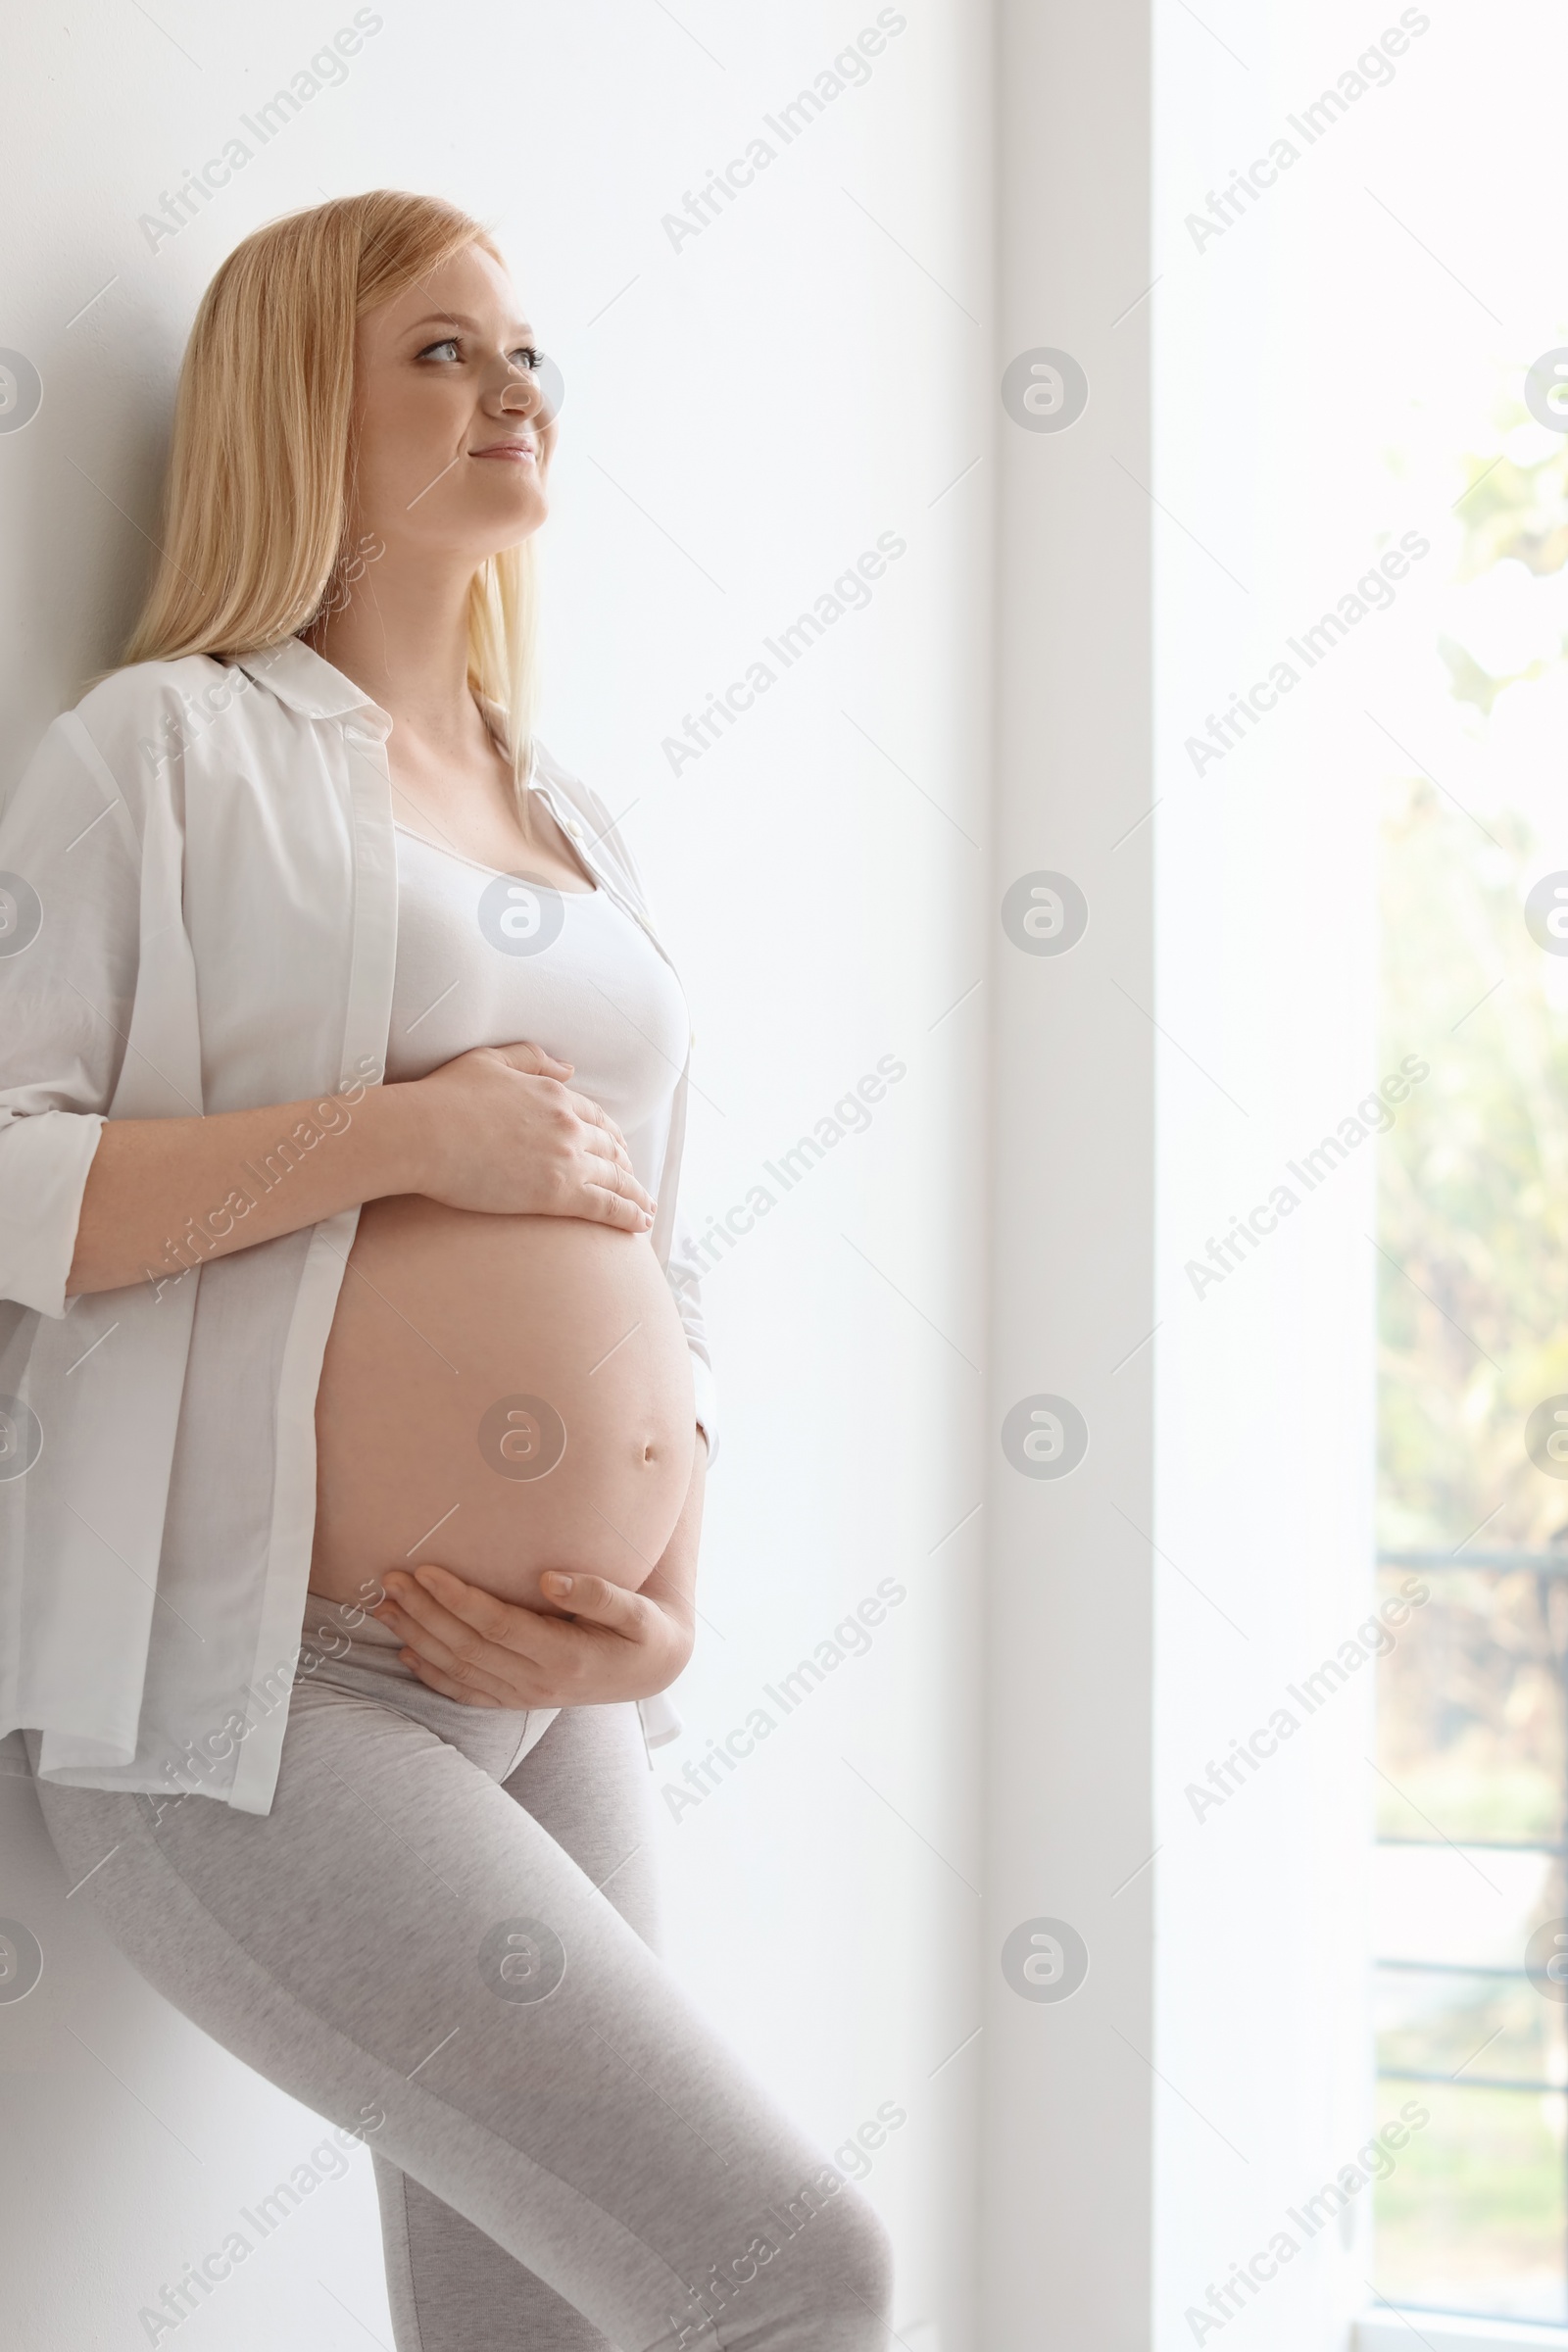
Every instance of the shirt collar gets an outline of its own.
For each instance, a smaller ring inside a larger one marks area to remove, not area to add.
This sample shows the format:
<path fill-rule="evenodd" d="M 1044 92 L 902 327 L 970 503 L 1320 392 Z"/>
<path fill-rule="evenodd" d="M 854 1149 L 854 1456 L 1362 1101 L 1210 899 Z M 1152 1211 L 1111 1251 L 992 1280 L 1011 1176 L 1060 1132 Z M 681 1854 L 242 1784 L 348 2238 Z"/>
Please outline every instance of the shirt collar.
<path fill-rule="evenodd" d="M 285 705 L 312 718 L 329 719 L 357 712 L 367 713 L 383 742 L 393 724 L 390 714 L 299 637 L 291 637 L 277 646 L 240 657 L 237 664 L 256 681 L 267 685 Z M 492 732 L 505 750 L 508 724 L 501 707 L 482 694 L 476 698 Z M 539 773 L 536 750 L 527 781 L 531 789 Z"/>
<path fill-rule="evenodd" d="M 393 725 L 390 714 L 297 636 L 277 646 L 240 657 L 238 666 L 288 706 L 315 719 L 341 718 L 352 712 L 364 713 L 377 737 L 384 742 Z M 554 777 L 543 772 L 536 741 L 532 746 L 527 790 L 537 792 L 610 896 L 638 922 L 666 962 L 670 960 L 646 914 L 625 894 L 600 854 L 599 833 L 590 831 L 571 795 Z M 500 706 L 481 694 L 477 699 L 488 723 L 505 750 L 507 739 L 506 716 Z"/>
<path fill-rule="evenodd" d="M 324 719 L 342 717 L 352 711 L 367 713 L 384 739 L 393 724 L 390 715 L 360 688 L 298 637 L 290 637 L 279 645 L 239 657 L 238 666 L 259 683 L 265 684 L 283 704 L 309 717 Z"/>

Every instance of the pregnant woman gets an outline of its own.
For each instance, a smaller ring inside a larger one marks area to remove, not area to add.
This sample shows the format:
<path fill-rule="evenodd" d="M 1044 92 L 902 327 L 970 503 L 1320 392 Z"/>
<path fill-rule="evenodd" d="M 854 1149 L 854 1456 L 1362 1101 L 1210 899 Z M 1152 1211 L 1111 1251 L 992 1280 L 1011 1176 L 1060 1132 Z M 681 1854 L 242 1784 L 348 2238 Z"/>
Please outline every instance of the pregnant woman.
<path fill-rule="evenodd" d="M 888 2245 L 876 2217 L 707 2025 L 656 1958 L 645 1741 L 673 1735 L 665 1690 L 687 1660 L 712 1395 L 699 1303 L 675 1214 L 691 1045 L 685 1002 L 608 809 L 531 736 L 532 554 L 557 429 L 542 360 L 491 239 L 448 204 L 384 191 L 285 218 L 243 242 L 202 301 L 179 383 L 161 559 L 124 665 L 51 727 L 0 818 L 0 1727 L 19 1731 L 73 1894 L 152 1985 L 233 2053 L 373 2150 L 398 2352 L 649 2352 L 690 2344 L 852 2352 L 888 2340 Z M 156 2343 L 246 2258 L 235 2238 L 140 2315 Z"/>

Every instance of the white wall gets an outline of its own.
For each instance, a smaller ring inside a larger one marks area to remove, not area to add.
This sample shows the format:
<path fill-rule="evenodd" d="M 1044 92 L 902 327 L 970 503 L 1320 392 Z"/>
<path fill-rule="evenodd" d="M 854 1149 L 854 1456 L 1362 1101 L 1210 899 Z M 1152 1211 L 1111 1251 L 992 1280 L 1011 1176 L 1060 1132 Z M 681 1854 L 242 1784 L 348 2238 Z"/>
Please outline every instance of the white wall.
<path fill-rule="evenodd" d="M 256 222 L 324 196 L 389 183 L 444 192 L 494 222 L 567 389 L 547 554 L 545 739 L 625 815 L 694 1006 L 702 1093 L 689 1147 L 689 1206 L 724 1213 L 884 1055 L 906 1066 L 873 1114 L 736 1247 L 709 1285 L 727 1410 L 705 1556 L 705 1643 L 679 1693 L 688 1737 L 656 1758 L 662 1788 L 887 1577 L 906 1589 L 864 1656 L 848 1660 L 722 1787 L 662 1825 L 672 1964 L 810 2130 L 831 2147 L 890 2100 L 906 2111 L 866 2181 L 901 2248 L 900 2326 L 914 2352 L 969 2347 L 976 2082 L 976 2029 L 979 1522 L 983 1449 L 984 1004 L 968 992 L 987 960 L 987 649 L 991 396 L 987 23 L 955 0 L 906 10 L 868 74 L 787 144 L 763 125 L 877 18 L 877 8 L 681 6 L 386 7 L 340 86 L 324 89 L 177 234 L 151 247 L 137 221 L 353 18 L 283 1 L 259 20 L 176 1 L 74 27 L 36 17 L 13 26 L 12 276 L 0 343 L 29 355 L 45 381 L 38 417 L 0 441 L 9 560 L 0 577 L 13 692 L 1 746 L 8 772 L 115 648 L 144 570 L 173 370 L 195 300 L 219 259 Z M 134 2342 L 137 2307 L 321 2137 L 313 2120 L 183 2025 L 70 1914 L 25 1784 L 1 1780 L 0 1914 L 32 1920 L 48 1960 L 37 1991 L 0 2014 L 10 2122 L 0 2153 L 9 2293 L 24 2344 Z M 290 2341 L 321 2351 L 388 2334 L 367 2158 L 182 2331 L 234 2352 Z M 707 755 L 673 774 L 662 743 L 885 532 L 906 542 L 863 611 L 849 613 Z M 662 219 L 761 130 L 777 160 L 703 232 L 673 245 Z"/>
<path fill-rule="evenodd" d="M 1148 2341 L 1152 2090 L 1150 1801 L 1152 1375 L 1153 1029 L 1150 801 L 1150 564 L 1148 329 L 1148 24 L 1141 0 L 1094 9 L 1004 8 L 999 44 L 1001 274 L 1000 376 L 1040 351 L 1064 351 L 1088 376 L 1088 406 L 1075 421 L 1038 431 L 1007 412 L 999 417 L 999 814 L 991 907 L 994 1123 L 992 1287 L 989 1867 L 983 2334 L 992 2352 L 1091 2345 L 1125 2352 Z M 1023 1476 L 999 1443 L 1005 1415 L 1040 1395 L 1065 1396 L 1088 1424 L 1088 1454 L 1061 1479 Z M 1087 902 L 1088 930 L 1060 956 L 1026 951 L 998 917 L 1007 892 L 1037 872 L 1066 874 Z M 1059 2000 L 1028 1998 L 1002 1954 L 1035 1921 L 1064 1921 L 1088 1949 L 1088 1979 Z"/>

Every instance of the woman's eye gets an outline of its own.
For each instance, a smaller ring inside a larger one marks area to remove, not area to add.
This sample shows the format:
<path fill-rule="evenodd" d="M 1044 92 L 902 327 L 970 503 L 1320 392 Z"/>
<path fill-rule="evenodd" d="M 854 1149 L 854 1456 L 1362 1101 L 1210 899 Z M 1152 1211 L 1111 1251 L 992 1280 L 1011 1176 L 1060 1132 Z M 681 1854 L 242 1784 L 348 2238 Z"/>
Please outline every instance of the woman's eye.
<path fill-rule="evenodd" d="M 459 337 L 448 337 L 426 346 L 416 355 L 419 360 L 448 357 L 456 359 L 461 357 L 461 342 Z M 519 364 L 530 372 L 536 371 L 543 364 L 543 353 L 536 347 L 529 345 L 515 348 L 509 356 L 513 362 Z"/>

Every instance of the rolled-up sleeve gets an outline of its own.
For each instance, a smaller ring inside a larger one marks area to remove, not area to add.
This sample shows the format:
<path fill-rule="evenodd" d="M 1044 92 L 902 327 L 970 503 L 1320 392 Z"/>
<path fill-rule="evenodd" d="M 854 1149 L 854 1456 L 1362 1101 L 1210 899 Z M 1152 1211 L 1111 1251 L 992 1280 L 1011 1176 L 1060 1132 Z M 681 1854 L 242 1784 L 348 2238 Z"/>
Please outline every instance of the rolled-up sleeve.
<path fill-rule="evenodd" d="M 139 857 L 129 811 L 83 747 L 79 720 L 69 714 L 52 724 L 0 811 L 0 1297 L 53 1317 L 62 1316 L 88 1172 L 120 1075 L 135 984 L 139 929 Z"/>

